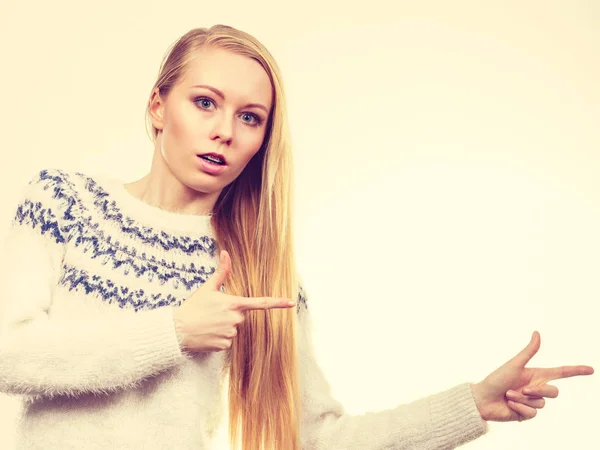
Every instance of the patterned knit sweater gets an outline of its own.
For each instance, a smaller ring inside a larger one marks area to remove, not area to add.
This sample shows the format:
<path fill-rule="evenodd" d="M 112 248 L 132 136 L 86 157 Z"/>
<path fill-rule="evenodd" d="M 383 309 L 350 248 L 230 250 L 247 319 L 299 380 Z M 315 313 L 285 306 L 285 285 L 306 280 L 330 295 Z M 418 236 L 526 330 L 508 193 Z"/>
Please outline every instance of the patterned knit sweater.
<path fill-rule="evenodd" d="M 50 168 L 39 173 L 25 187 L 4 246 L 0 301 L 0 392 L 22 396 L 23 411 L 18 424 L 17 448 L 47 450 L 92 449 L 199 450 L 215 448 L 214 434 L 226 418 L 224 397 L 223 352 L 188 354 L 181 351 L 177 338 L 172 312 L 213 273 L 218 263 L 218 252 L 209 216 L 184 215 L 160 209 L 132 196 L 120 181 L 107 176 L 92 176 Z M 468 382 L 447 390 L 392 409 L 358 416 L 348 415 L 330 393 L 330 388 L 315 360 L 311 339 L 310 307 L 302 289 L 296 313 L 299 329 L 298 348 L 303 415 L 301 425 L 302 449 L 324 450 L 451 449 L 487 433 L 487 425 L 478 411 Z"/>

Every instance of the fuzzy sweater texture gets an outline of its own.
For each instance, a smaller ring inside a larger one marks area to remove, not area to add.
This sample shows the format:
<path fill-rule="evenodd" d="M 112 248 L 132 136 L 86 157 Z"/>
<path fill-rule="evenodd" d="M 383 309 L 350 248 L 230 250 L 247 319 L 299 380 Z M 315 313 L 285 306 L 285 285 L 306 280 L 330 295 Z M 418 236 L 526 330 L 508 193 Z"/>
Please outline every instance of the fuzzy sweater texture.
<path fill-rule="evenodd" d="M 40 170 L 24 188 L 3 248 L 0 293 L 0 392 L 22 397 L 22 412 L 18 424 L 17 449 L 48 450 L 151 449 L 202 450 L 228 448 L 227 441 L 218 442 L 217 435 L 226 436 L 226 379 L 223 375 L 224 352 L 188 354 L 179 347 L 172 311 L 185 300 L 217 269 L 218 251 L 209 216 L 185 215 L 164 210 L 141 201 L 129 193 L 118 179 L 103 175 L 93 176 L 57 169 Z M 297 306 L 299 369 L 302 406 L 301 439 L 304 450 L 452 449 L 481 436 L 489 429 L 478 411 L 468 382 L 444 391 L 388 410 L 358 415 L 347 414 L 341 404 L 331 396 L 329 385 L 317 363 L 311 341 L 310 307 L 305 291 L 301 288 Z"/>

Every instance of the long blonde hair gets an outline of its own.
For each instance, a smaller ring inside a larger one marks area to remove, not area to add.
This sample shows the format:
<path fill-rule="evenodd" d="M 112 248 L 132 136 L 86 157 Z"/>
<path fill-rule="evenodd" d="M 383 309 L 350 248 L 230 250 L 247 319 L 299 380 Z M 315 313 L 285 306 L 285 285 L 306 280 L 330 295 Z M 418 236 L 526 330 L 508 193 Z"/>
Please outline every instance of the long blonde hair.
<path fill-rule="evenodd" d="M 224 188 L 214 207 L 212 221 L 219 248 L 227 250 L 232 258 L 231 274 L 225 284 L 226 292 L 233 295 L 250 296 L 278 296 L 298 299 L 300 282 L 297 276 L 292 230 L 293 166 L 283 85 L 280 71 L 273 57 L 264 46 L 249 34 L 225 25 L 216 25 L 210 28 L 192 29 L 173 44 L 162 62 L 158 78 L 152 90 L 158 89 L 164 98 L 181 77 L 195 52 L 205 45 L 221 48 L 252 59 L 260 63 L 270 78 L 273 91 L 273 106 L 269 119 L 263 145 L 236 180 Z M 229 437 L 235 449 L 241 443 L 242 450 L 300 450 L 299 430 L 300 404 L 296 347 L 296 309 L 281 309 L 248 311 L 226 357 L 229 374 Z M 156 139 L 159 131 L 152 126 L 152 140 Z"/>

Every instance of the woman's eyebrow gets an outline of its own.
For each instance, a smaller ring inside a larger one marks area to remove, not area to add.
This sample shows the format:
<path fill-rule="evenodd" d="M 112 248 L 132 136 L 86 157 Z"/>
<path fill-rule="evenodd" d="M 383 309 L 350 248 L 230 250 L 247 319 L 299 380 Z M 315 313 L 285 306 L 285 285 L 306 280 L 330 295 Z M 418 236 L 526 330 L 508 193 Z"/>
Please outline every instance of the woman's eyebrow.
<path fill-rule="evenodd" d="M 208 85 L 195 85 L 191 87 L 205 88 L 213 92 L 218 96 L 225 100 L 225 95 L 219 90 L 218 89 Z M 267 114 L 268 110 L 264 105 L 255 103 L 251 103 L 244 106 L 245 107 L 254 107 L 263 109 Z"/>

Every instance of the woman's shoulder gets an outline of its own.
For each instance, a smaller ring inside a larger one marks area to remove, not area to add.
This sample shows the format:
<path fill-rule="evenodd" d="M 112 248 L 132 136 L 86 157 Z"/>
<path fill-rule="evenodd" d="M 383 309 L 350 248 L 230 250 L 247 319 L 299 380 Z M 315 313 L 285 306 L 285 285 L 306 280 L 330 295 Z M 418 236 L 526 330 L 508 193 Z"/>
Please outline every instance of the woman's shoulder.
<path fill-rule="evenodd" d="M 90 196 L 85 194 L 91 190 L 95 184 L 95 178 L 78 171 L 55 168 L 44 168 L 31 175 L 28 182 L 22 187 L 19 198 L 18 209 L 37 215 L 44 215 L 52 218 L 59 216 L 66 218 L 73 218 L 87 209 Z"/>
<path fill-rule="evenodd" d="M 66 196 L 71 196 L 76 195 L 83 190 L 89 190 L 90 186 L 96 184 L 96 179 L 99 176 L 94 176 L 78 171 L 59 168 L 44 168 L 35 172 L 23 188 L 23 196 L 47 193 L 55 199 L 60 199 Z"/>
<path fill-rule="evenodd" d="M 93 214 L 99 196 L 106 195 L 97 179 L 102 180 L 102 176 L 93 176 L 77 171 L 58 168 L 45 168 L 37 171 L 29 177 L 29 181 L 22 187 L 13 220 L 13 224 L 39 230 L 43 234 L 47 234 L 50 229 L 58 242 L 68 241 L 69 237 L 80 233 L 89 223 L 89 219 Z"/>
<path fill-rule="evenodd" d="M 57 193 L 65 183 L 68 183 L 69 175 L 66 171 L 60 169 L 50 168 L 39 170 L 29 177 L 27 182 L 18 188 L 20 192 L 19 199 L 19 206 L 31 204 L 40 206 L 44 205 L 47 207 L 57 199 Z"/>
<path fill-rule="evenodd" d="M 62 189 L 70 187 L 72 188 L 76 177 L 85 175 L 80 173 L 59 168 L 43 168 L 45 169 L 38 170 L 31 176 L 23 188 L 24 194 L 50 190 L 51 189 Z"/>
<path fill-rule="evenodd" d="M 69 172 L 59 169 L 48 168 L 37 171 L 29 177 L 29 181 L 18 188 L 17 201 L 11 225 L 14 230 L 23 230 L 36 231 L 42 235 L 53 237 L 57 243 L 64 242 L 65 238 L 62 233 L 60 219 L 63 215 L 63 211 L 67 210 L 70 202 L 64 186 L 69 183 Z"/>

